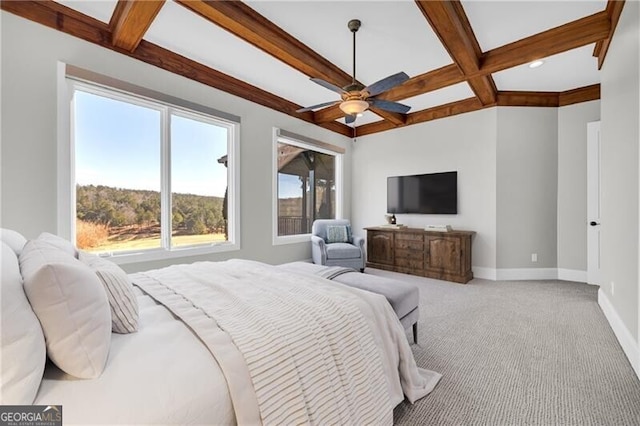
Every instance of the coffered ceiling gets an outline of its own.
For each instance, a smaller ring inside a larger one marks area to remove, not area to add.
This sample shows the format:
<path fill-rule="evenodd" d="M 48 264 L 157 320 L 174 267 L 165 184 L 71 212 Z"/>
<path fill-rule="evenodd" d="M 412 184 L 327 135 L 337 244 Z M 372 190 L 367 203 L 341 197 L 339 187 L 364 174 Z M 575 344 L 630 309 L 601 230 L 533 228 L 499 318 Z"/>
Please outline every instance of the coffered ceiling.
<path fill-rule="evenodd" d="M 599 98 L 599 70 L 624 2 L 600 0 L 542 1 L 495 1 L 473 0 L 453 1 L 302 1 L 245 1 L 147 0 L 139 1 L 107 0 L 11 1 L 3 0 L 1 9 L 86 40 L 348 136 L 359 136 L 498 105 L 525 106 L 560 106 Z M 357 79 L 366 85 L 403 70 L 411 77 L 407 82 L 381 95 L 384 99 L 401 102 L 412 107 L 408 114 L 390 113 L 372 108 L 350 125 L 345 125 L 343 115 L 337 106 L 304 113 L 295 112 L 302 107 L 339 99 L 339 95 L 310 81 L 310 77 L 321 78 L 339 86 L 350 84 L 352 69 L 352 36 L 346 23 L 353 18 L 363 21 L 357 36 Z M 544 66 L 532 69 L 527 65 L 535 59 L 544 59 Z"/>

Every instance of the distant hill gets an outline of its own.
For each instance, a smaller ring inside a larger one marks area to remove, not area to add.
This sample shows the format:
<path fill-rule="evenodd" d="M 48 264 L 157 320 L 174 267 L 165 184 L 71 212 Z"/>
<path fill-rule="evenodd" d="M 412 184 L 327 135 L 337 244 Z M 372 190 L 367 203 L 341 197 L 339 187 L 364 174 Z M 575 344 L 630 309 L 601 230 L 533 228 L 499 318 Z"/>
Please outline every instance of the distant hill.
<path fill-rule="evenodd" d="M 101 185 L 77 185 L 76 190 L 76 204 L 77 218 L 86 222 L 103 224 L 109 227 L 138 226 L 152 226 L 160 223 L 161 210 L 160 203 L 160 193 L 156 191 L 115 188 Z M 223 216 L 223 198 L 190 194 L 172 194 L 172 224 L 174 231 L 187 234 L 199 234 L 224 230 L 226 222 Z"/>

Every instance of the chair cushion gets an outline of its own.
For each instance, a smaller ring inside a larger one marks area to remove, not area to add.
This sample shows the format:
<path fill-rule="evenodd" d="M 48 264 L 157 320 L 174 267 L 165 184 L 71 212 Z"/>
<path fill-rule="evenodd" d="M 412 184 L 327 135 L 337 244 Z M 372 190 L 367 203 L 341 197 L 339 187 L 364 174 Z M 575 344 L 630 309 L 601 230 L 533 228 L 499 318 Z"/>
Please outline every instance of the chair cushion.
<path fill-rule="evenodd" d="M 361 252 L 360 248 L 348 243 L 332 243 L 326 245 L 327 259 L 346 259 L 361 258 Z"/>

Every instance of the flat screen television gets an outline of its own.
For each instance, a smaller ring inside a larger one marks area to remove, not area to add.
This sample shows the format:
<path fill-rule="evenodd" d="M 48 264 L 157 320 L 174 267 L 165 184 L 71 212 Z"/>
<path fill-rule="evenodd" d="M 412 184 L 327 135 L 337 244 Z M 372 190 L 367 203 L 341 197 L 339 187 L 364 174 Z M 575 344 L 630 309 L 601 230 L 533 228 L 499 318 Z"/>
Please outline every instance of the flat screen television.
<path fill-rule="evenodd" d="M 457 214 L 457 171 L 448 172 L 407 176 L 387 177 L 387 213 L 436 214 Z"/>

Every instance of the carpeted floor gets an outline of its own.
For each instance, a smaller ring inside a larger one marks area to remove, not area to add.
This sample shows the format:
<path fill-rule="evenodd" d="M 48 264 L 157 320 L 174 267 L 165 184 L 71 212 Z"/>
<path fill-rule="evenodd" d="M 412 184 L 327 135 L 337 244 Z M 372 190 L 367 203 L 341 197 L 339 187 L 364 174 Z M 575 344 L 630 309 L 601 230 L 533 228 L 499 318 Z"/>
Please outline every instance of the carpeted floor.
<path fill-rule="evenodd" d="M 417 364 L 422 367 L 440 372 L 444 377 L 432 393 L 412 406 L 406 400 L 394 410 L 394 422 L 399 425 L 545 425 L 609 425 L 613 426 L 640 425 L 640 384 L 597 303 L 597 287 L 584 284 L 556 281 L 529 281 L 495 282 L 477 279 L 465 285 L 393 273 L 367 268 L 367 273 L 412 282 L 420 287 L 419 345 L 412 345 Z"/>

